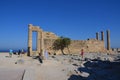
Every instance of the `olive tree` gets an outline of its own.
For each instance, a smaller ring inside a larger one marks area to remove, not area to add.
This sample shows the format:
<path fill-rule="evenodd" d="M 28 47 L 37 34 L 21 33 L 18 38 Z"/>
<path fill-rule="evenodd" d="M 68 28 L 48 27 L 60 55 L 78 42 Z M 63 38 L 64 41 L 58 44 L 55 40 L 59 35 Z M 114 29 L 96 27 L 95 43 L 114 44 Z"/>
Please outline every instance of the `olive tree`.
<path fill-rule="evenodd" d="M 62 54 L 64 54 L 64 51 L 63 51 L 65 47 L 68 49 L 69 53 L 70 53 L 69 47 L 68 47 L 71 43 L 71 39 L 66 37 L 60 37 L 54 41 L 53 45 L 53 49 L 56 50 L 61 50 Z"/>

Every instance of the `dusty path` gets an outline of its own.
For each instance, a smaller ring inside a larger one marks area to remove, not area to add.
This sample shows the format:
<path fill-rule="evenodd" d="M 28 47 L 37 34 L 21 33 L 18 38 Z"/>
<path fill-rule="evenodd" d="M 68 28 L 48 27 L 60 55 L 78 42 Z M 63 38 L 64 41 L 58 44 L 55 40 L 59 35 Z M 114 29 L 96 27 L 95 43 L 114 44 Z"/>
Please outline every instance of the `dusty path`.
<path fill-rule="evenodd" d="M 71 69 L 70 70 L 71 66 L 68 64 L 64 64 L 60 62 L 62 61 L 58 61 L 51 58 L 48 60 L 43 60 L 43 62 L 41 65 L 37 59 L 33 59 L 30 57 L 25 57 L 27 56 L 21 57 L 16 56 L 18 55 L 13 55 L 13 57 L 11 58 L 7 57 L 8 55 L 6 52 L 5 54 L 3 53 L 1 54 L 0 55 L 0 69 L 11 69 L 9 68 L 18 70 L 20 69 L 25 70 L 29 69 L 33 70 L 33 72 L 30 76 L 34 77 L 35 79 L 33 80 L 66 80 L 68 79 L 70 75 L 69 73 Z M 23 63 L 19 63 L 15 64 L 17 60 L 18 62 L 19 60 L 23 60 Z"/>

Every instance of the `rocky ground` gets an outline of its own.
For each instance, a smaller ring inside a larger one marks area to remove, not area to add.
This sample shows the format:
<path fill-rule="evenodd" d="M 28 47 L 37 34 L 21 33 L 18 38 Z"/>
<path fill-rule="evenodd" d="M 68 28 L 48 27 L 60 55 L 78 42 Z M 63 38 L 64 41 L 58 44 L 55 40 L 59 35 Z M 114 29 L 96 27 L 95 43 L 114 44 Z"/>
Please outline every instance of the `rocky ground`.
<path fill-rule="evenodd" d="M 42 64 L 41 64 L 38 59 L 34 59 L 31 57 L 24 56 L 22 57 L 18 57 L 18 55 L 13 55 L 13 57 L 11 58 L 8 57 L 8 53 L 0 53 L 0 80 L 11 80 L 9 77 L 8 79 L 4 78 L 5 76 L 2 75 L 6 75 L 6 71 L 11 72 L 16 70 L 16 72 L 12 73 L 14 77 L 16 74 L 16 76 L 20 75 L 21 76 L 21 72 L 24 73 L 24 71 L 28 70 L 28 69 L 32 70 L 32 73 L 30 77 L 32 77 L 31 80 L 119 80 L 120 78 L 120 54 L 114 54 L 90 53 L 85 53 L 84 58 L 83 60 L 79 54 L 75 54 L 71 55 L 72 54 L 66 55 L 51 55 L 50 54 L 49 59 L 45 60 L 44 59 Z M 19 78 L 18 80 L 22 77 L 16 77 Z M 17 79 L 12 79 L 12 80 L 16 80 Z M 7 75 L 9 75 L 8 73 Z"/>

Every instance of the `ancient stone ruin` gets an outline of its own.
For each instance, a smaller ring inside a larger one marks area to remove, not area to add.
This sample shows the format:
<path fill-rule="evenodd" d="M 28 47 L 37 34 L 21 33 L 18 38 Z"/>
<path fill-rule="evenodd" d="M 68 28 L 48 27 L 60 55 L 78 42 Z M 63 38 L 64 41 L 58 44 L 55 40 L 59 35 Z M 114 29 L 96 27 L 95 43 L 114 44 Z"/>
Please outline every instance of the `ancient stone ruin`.
<path fill-rule="evenodd" d="M 60 36 L 58 36 L 51 32 L 47 32 L 42 30 L 39 26 L 34 26 L 31 24 L 29 24 L 28 27 L 28 56 L 30 56 L 34 54 L 34 53 L 38 54 L 39 53 L 43 53 L 45 49 L 46 50 L 47 49 L 49 53 L 53 54 L 54 53 L 59 54 L 62 52 L 58 51 L 54 52 L 53 48 L 52 50 L 52 46 L 53 42 Z M 111 51 L 110 44 L 110 31 L 108 30 L 106 31 L 107 35 L 107 48 L 105 48 L 104 33 L 105 32 L 101 31 L 101 39 L 99 39 L 99 35 L 98 31 L 96 34 L 96 38 L 92 39 L 82 40 L 72 40 L 70 45 L 69 47 L 70 53 L 66 48 L 64 51 L 65 53 L 69 53 L 73 54 L 76 53 L 80 53 L 81 49 L 84 49 L 85 52 L 90 52 L 88 53 L 92 52 L 96 52 L 103 53 L 109 52 Z M 32 32 L 37 32 L 37 42 L 36 47 L 37 45 L 37 50 L 35 51 L 32 50 Z"/>

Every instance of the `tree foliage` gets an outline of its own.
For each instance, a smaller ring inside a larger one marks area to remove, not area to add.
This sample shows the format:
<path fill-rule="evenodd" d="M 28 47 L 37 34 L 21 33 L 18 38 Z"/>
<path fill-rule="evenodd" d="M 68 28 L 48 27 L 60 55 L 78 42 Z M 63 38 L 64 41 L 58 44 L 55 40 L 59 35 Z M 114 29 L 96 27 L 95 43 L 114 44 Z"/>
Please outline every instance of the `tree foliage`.
<path fill-rule="evenodd" d="M 53 45 L 53 49 L 56 50 L 61 50 L 62 54 L 64 54 L 64 53 L 63 51 L 66 46 L 68 49 L 69 50 L 68 46 L 72 43 L 71 42 L 70 38 L 62 37 L 60 37 L 54 41 Z"/>

